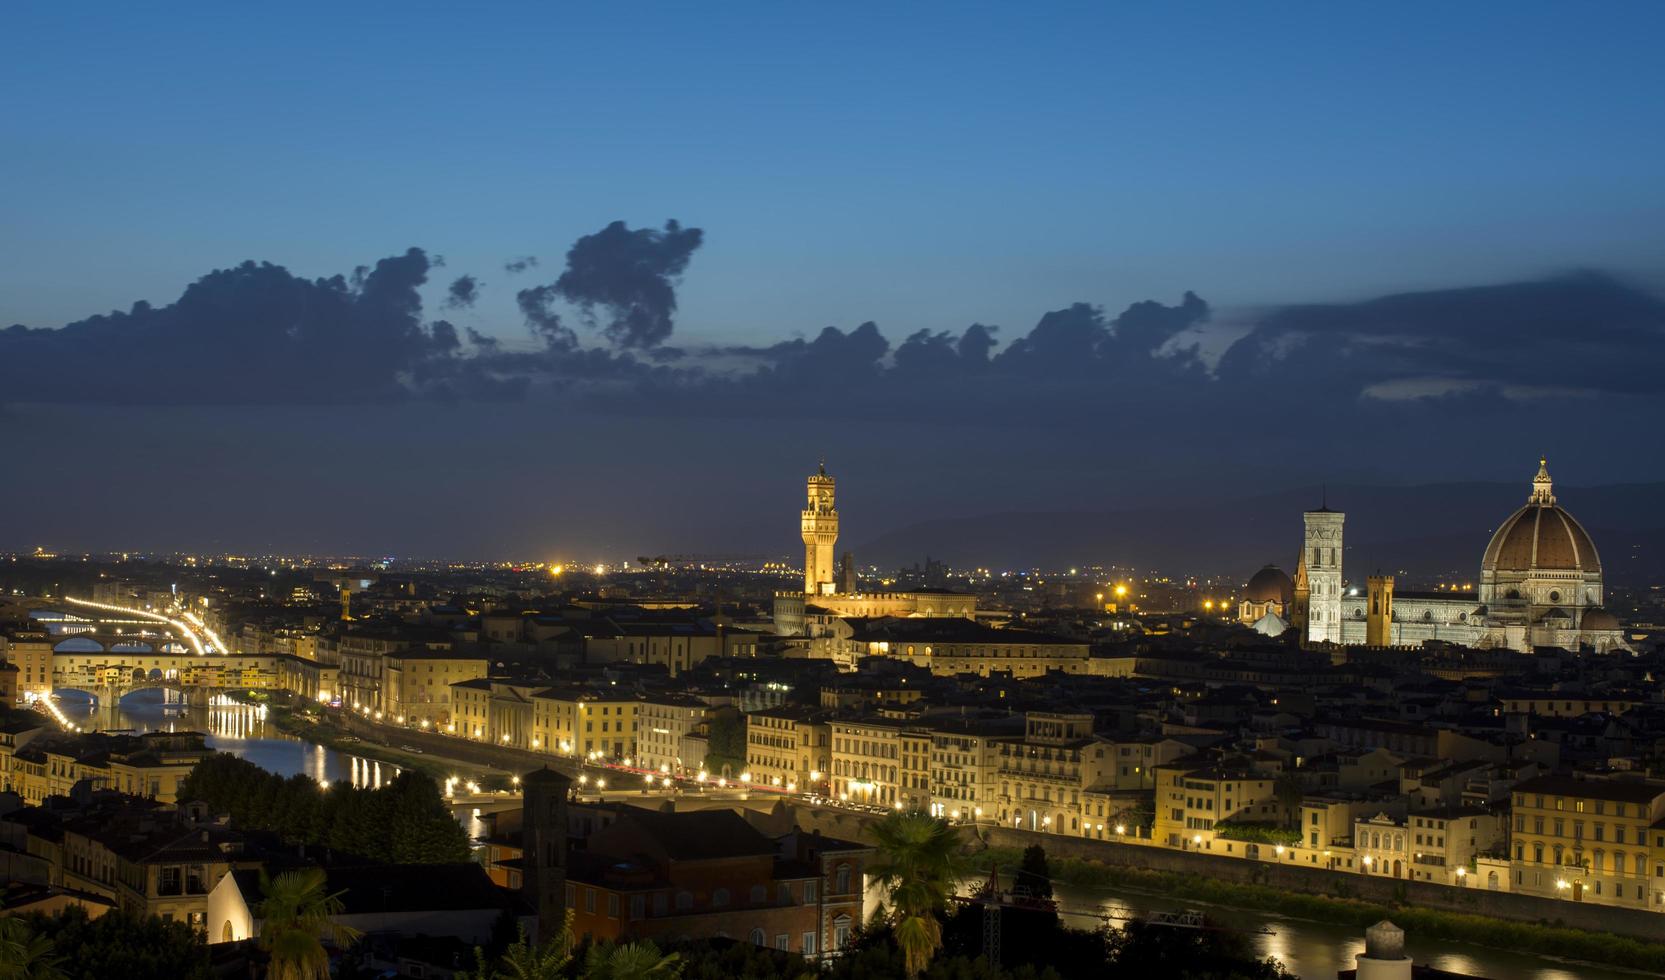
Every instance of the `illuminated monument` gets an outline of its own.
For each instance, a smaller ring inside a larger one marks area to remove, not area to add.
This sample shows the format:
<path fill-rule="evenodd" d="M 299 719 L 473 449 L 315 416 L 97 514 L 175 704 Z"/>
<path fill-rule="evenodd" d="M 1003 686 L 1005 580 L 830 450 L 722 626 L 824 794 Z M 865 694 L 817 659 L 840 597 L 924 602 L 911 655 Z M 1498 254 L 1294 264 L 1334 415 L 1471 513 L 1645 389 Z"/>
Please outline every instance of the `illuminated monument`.
<path fill-rule="evenodd" d="M 773 620 L 780 635 L 821 637 L 837 629 L 836 621 L 849 618 L 872 617 L 975 617 L 976 596 L 942 589 L 918 589 L 904 592 L 862 591 L 851 556 L 846 554 L 841 572 L 835 562 L 835 548 L 839 530 L 834 478 L 827 474 L 824 461 L 806 481 L 806 505 L 800 513 L 800 529 L 805 548 L 804 583 L 802 592 L 782 592 L 775 596 Z"/>
<path fill-rule="evenodd" d="M 1344 515 L 1325 508 L 1305 513 L 1305 538 L 1294 582 L 1290 621 L 1306 643 L 1412 647 L 1432 639 L 1481 648 L 1506 648 L 1528 653 L 1538 647 L 1591 648 L 1599 652 L 1629 649 L 1617 619 L 1602 607 L 1604 586 L 1601 562 L 1591 538 L 1580 523 L 1557 502 L 1545 459 L 1541 459 L 1527 502 L 1506 518 L 1492 535 L 1482 556 L 1478 592 L 1444 591 L 1425 593 L 1396 590 L 1393 576 L 1369 576 L 1364 594 L 1345 588 L 1342 569 Z M 1264 612 L 1245 603 L 1239 615 L 1247 624 L 1249 614 Z"/>
<path fill-rule="evenodd" d="M 835 480 L 826 473 L 824 460 L 817 473 L 807 479 L 807 503 L 801 515 L 802 536 L 805 546 L 805 593 L 809 595 L 833 594 L 838 590 L 834 577 L 834 549 L 838 535 L 839 519 L 835 504 Z"/>

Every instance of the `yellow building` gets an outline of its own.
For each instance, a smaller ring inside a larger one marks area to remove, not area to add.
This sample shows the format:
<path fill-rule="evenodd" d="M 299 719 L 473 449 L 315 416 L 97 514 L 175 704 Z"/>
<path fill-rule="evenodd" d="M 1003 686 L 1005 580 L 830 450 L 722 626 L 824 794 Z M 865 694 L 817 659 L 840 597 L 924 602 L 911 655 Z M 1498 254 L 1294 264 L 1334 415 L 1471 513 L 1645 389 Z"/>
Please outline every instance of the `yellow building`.
<path fill-rule="evenodd" d="M 835 719 L 830 722 L 831 793 L 841 800 L 875 806 L 927 809 L 930 804 L 931 735 L 928 731 L 896 720 L 872 717 Z"/>
<path fill-rule="evenodd" d="M 999 747 L 1003 742 L 1021 740 L 1023 730 L 1010 724 L 1017 719 L 969 720 L 948 719 L 929 722 L 931 743 L 929 752 L 930 812 L 935 816 L 964 821 L 992 818 L 997 813 L 1000 763 Z"/>
<path fill-rule="evenodd" d="M 525 747 L 538 751 L 552 745 L 556 752 L 576 756 L 620 760 L 636 758 L 640 719 L 640 699 L 634 694 L 614 693 L 607 689 L 552 689 L 539 690 L 533 697 L 533 728 L 531 735 L 538 745 L 528 743 Z"/>
<path fill-rule="evenodd" d="M 1650 831 L 1665 815 L 1665 784 L 1627 780 L 1542 776 L 1521 782 L 1513 788 L 1511 822 L 1512 891 L 1579 901 L 1644 908 L 1658 904 L 1649 891 L 1662 886 L 1650 877 Z"/>
<path fill-rule="evenodd" d="M 885 619 L 852 622 L 846 645 L 852 661 L 873 655 L 905 659 L 938 675 L 973 674 L 986 677 L 995 672 L 1009 673 L 1016 678 L 1039 677 L 1053 670 L 1080 675 L 1092 672 L 1089 644 L 1034 631 L 993 628 L 968 619 L 947 617 L 927 619 Z"/>
<path fill-rule="evenodd" d="M 1098 782 L 1098 760 L 1091 759 L 1091 750 L 1103 744 L 1092 735 L 1093 715 L 1085 713 L 1029 712 L 1025 717 L 1025 732 L 1020 740 L 999 742 L 997 750 L 999 820 L 1002 825 L 1034 831 L 1073 834 L 1082 832 L 1082 791 Z"/>
<path fill-rule="evenodd" d="M 484 657 L 462 655 L 449 650 L 409 649 L 385 655 L 382 659 L 379 685 L 370 693 L 371 700 L 360 704 L 359 711 L 385 721 L 421 727 L 448 725 L 452 715 L 452 684 L 486 677 L 488 662 Z M 343 674 L 347 666 L 343 659 Z"/>
<path fill-rule="evenodd" d="M 0 774 L 5 778 L 5 789 L 18 793 L 26 804 L 39 804 L 50 796 L 66 796 L 77 783 L 87 779 L 97 787 L 168 803 L 176 802 L 178 787 L 199 761 L 213 753 L 204 744 L 201 733 L 149 733 L 138 736 L 95 733 L 69 738 L 42 736 L 21 745 L 0 737 Z"/>
<path fill-rule="evenodd" d="M 53 644 L 48 634 L 43 631 L 19 629 L 0 633 L 0 659 L 18 667 L 17 694 L 19 700 L 29 700 L 50 695 L 53 687 Z"/>
<path fill-rule="evenodd" d="M 765 785 L 794 786 L 804 791 L 819 792 L 831 782 L 831 724 L 829 715 L 817 709 L 793 706 L 778 706 L 748 713 L 746 717 L 747 770 L 752 782 Z"/>
<path fill-rule="evenodd" d="M 682 753 L 683 739 L 700 729 L 705 721 L 709 707 L 703 700 L 689 695 L 666 693 L 644 696 L 640 702 L 635 754 L 641 768 L 673 774 L 698 771 L 698 760 L 685 763 Z"/>
<path fill-rule="evenodd" d="M 1170 846 L 1192 849 L 1215 850 L 1217 824 L 1226 821 L 1261 823 L 1282 823 L 1282 810 L 1274 791 L 1274 777 L 1270 774 L 1241 770 L 1229 770 L 1211 766 L 1198 766 L 1183 759 L 1156 767 L 1154 839 Z"/>

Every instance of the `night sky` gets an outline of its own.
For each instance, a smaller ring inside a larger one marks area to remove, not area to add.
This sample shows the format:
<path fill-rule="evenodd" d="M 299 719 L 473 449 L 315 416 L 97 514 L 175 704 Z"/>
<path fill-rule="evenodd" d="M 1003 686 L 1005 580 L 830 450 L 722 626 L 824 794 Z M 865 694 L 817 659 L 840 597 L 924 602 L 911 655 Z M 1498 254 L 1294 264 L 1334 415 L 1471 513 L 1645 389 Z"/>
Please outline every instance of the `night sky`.
<path fill-rule="evenodd" d="M 854 542 L 927 518 L 1213 502 L 1326 483 L 1523 482 L 1543 452 L 1572 486 L 1665 480 L 1665 76 L 1659 3 L 1146 6 L 822 5 L 90 5 L 9 6 L 0 31 L 0 326 L 0 400 L 2 548 L 256 550 L 586 559 L 668 551 L 791 552 L 802 479 L 825 453 Z"/>

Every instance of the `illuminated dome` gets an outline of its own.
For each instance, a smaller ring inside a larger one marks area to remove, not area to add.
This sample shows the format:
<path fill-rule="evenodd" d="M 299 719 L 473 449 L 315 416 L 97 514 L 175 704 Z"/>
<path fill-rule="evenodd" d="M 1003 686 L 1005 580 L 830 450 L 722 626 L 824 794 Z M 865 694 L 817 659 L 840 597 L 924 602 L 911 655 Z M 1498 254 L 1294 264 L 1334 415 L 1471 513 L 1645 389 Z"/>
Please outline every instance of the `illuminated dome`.
<path fill-rule="evenodd" d="M 1605 609 L 1597 607 L 1585 610 L 1581 628 L 1587 631 L 1595 631 L 1620 630 L 1620 624 L 1616 617 Z"/>
<path fill-rule="evenodd" d="M 1547 572 L 1599 573 L 1601 569 L 1596 550 L 1589 536 L 1578 521 L 1556 503 L 1547 469 L 1547 461 L 1542 460 L 1529 502 L 1504 521 L 1493 535 L 1482 560 L 1482 572 L 1526 573 Z"/>
<path fill-rule="evenodd" d="M 1258 571 L 1249 581 L 1244 592 L 1244 599 L 1253 602 L 1270 602 L 1289 603 L 1293 596 L 1293 583 L 1290 576 L 1274 565 L 1267 565 Z"/>

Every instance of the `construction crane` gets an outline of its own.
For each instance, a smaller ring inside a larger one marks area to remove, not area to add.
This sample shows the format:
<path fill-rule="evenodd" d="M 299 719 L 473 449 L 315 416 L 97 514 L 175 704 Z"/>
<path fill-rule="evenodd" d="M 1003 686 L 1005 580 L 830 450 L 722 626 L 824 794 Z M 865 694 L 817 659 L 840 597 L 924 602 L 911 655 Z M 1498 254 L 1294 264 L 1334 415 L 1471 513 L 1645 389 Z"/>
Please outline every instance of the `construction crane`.
<path fill-rule="evenodd" d="M 728 554 L 664 554 L 656 556 L 638 556 L 637 563 L 646 568 L 663 570 L 675 567 L 687 567 L 707 565 L 722 565 L 764 561 L 766 556 L 759 555 Z"/>

